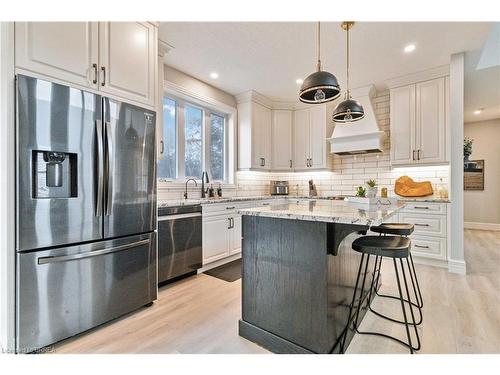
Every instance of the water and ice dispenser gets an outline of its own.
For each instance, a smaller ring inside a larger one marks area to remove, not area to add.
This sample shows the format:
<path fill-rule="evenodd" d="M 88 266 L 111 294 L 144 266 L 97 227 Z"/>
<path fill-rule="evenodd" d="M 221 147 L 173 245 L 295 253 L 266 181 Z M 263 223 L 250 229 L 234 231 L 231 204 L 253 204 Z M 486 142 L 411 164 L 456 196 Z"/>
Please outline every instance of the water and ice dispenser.
<path fill-rule="evenodd" d="M 77 154 L 54 151 L 33 151 L 33 198 L 69 198 L 77 196 Z"/>

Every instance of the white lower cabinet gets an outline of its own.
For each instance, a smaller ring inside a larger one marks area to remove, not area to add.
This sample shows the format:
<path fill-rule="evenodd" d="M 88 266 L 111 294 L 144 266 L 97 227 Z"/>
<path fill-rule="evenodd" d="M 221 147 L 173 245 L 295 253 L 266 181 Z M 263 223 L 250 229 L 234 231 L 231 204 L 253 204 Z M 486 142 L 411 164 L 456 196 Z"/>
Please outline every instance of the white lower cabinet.
<path fill-rule="evenodd" d="M 399 213 L 396 217 L 388 220 L 390 222 L 410 223 L 414 225 L 414 233 L 410 236 L 411 242 L 411 252 L 414 257 L 438 261 L 446 261 L 448 254 L 448 216 L 446 203 L 420 202 L 407 202 L 405 207 Z"/>
<path fill-rule="evenodd" d="M 207 264 L 226 257 L 230 255 L 230 243 L 233 243 L 232 233 L 230 233 L 230 221 L 228 215 L 216 215 L 218 216 L 203 217 L 203 265 Z"/>
<path fill-rule="evenodd" d="M 446 259 L 446 238 L 442 238 L 438 237 L 434 238 L 430 236 L 413 235 L 411 236 L 412 248 L 412 255 L 420 257 L 437 259 L 441 260 Z"/>
<path fill-rule="evenodd" d="M 229 251 L 229 255 L 233 255 L 237 254 L 241 252 L 242 244 L 242 216 L 237 214 L 232 216 L 233 223 L 232 221 L 232 227 L 230 230 L 230 235 L 231 241 Z"/>
<path fill-rule="evenodd" d="M 272 203 L 279 203 L 283 201 L 272 198 L 271 200 L 262 200 L 238 202 L 218 203 L 211 203 L 203 206 L 203 214 L 202 218 L 203 224 L 203 266 L 222 259 L 230 257 L 229 260 L 234 259 L 237 254 L 241 253 L 242 249 L 242 216 L 237 213 L 239 209 L 270 205 Z"/>

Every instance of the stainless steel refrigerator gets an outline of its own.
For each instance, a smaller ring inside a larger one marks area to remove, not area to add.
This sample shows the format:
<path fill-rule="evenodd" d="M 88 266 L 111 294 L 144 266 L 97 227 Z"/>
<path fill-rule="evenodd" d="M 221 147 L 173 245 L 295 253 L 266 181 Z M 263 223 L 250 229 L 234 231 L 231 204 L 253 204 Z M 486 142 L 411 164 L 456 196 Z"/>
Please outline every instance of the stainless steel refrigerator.
<path fill-rule="evenodd" d="M 21 75 L 17 75 L 17 112 L 16 245 L 16 347 L 18 352 L 30 352 L 84 331 L 152 302 L 157 297 L 155 112 L 77 89 Z"/>

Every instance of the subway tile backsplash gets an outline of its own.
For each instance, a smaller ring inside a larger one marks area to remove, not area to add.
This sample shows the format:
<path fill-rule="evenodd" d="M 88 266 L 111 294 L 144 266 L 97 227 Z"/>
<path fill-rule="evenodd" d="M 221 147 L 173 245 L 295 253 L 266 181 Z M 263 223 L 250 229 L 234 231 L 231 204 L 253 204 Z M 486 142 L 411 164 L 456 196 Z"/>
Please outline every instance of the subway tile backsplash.
<path fill-rule="evenodd" d="M 357 186 L 364 185 L 366 181 L 373 178 L 377 180 L 379 188 L 387 187 L 389 195 L 394 195 L 394 184 L 398 177 L 406 174 L 417 181 L 430 181 L 434 186 L 442 181 L 449 189 L 449 166 L 430 166 L 394 168 L 390 167 L 390 134 L 389 91 L 378 94 L 373 100 L 377 121 L 380 129 L 387 134 L 382 153 L 351 156 L 342 156 L 330 154 L 334 168 L 330 171 L 302 172 L 272 172 L 240 171 L 236 173 L 236 189 L 225 189 L 224 196 L 253 196 L 269 194 L 270 186 L 270 180 L 288 180 L 290 184 L 291 195 L 308 195 L 308 179 L 314 179 L 319 196 L 344 195 L 353 195 Z M 178 190 L 159 187 L 159 199 L 175 199 L 180 198 L 181 194 Z M 199 196 L 198 189 L 189 195 L 195 197 Z"/>

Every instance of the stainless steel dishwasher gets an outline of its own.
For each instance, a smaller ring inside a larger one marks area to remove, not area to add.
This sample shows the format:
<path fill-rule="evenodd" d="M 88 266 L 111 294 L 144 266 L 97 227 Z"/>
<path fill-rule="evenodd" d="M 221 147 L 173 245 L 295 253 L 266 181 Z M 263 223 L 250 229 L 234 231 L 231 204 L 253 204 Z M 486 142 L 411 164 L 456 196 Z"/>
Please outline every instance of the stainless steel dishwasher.
<path fill-rule="evenodd" d="M 180 206 L 163 207 L 161 205 L 158 210 L 158 283 L 162 283 L 183 276 L 194 275 L 198 269 L 202 267 L 202 212 L 201 205 L 184 205 Z"/>

